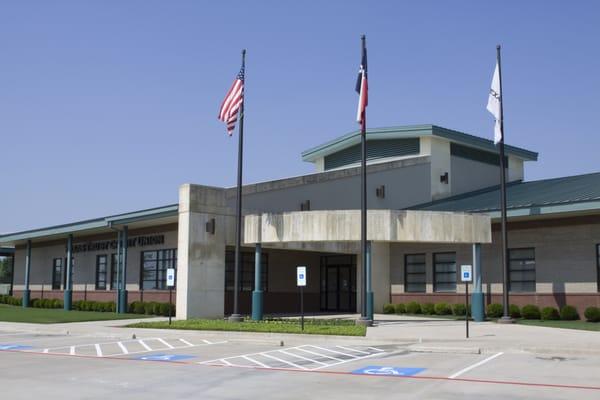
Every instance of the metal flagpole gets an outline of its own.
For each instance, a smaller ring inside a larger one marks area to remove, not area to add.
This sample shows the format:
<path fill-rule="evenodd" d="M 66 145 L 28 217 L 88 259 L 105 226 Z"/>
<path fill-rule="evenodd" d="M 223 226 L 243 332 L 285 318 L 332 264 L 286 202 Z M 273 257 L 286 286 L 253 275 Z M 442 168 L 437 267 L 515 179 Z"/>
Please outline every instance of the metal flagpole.
<path fill-rule="evenodd" d="M 239 312 L 239 288 L 241 248 L 241 230 L 242 226 L 241 222 L 242 216 L 242 178 L 243 156 L 243 136 L 244 116 L 245 94 L 245 60 L 246 50 L 242 49 L 242 69 L 244 73 L 244 91 L 239 111 L 240 112 L 239 131 L 238 154 L 237 183 L 236 223 L 235 265 L 234 268 L 234 296 L 233 313 L 229 318 L 229 322 L 239 322 L 243 320 Z"/>
<path fill-rule="evenodd" d="M 361 245 L 362 267 L 361 298 L 361 315 L 360 324 L 370 325 L 371 321 L 369 318 L 367 304 L 367 282 L 368 278 L 367 251 L 367 168 L 366 164 L 367 154 L 366 131 L 366 108 L 363 107 L 361 119 Z M 364 56 L 366 49 L 366 38 L 363 34 L 361 37 L 362 47 L 362 51 L 361 55 Z M 366 70 L 363 74 L 363 79 L 365 79 Z M 363 68 L 367 67 L 365 64 Z"/>
<path fill-rule="evenodd" d="M 509 314 L 509 274 L 507 242 L 506 189 L 506 182 L 504 138 L 503 107 L 503 93 L 502 84 L 501 61 L 501 46 L 497 44 L 497 59 L 499 83 L 500 91 L 499 95 L 500 113 L 500 129 L 501 137 L 499 143 L 500 166 L 501 172 L 501 228 L 502 256 L 503 282 L 503 317 L 498 321 L 510 323 L 513 321 Z"/>

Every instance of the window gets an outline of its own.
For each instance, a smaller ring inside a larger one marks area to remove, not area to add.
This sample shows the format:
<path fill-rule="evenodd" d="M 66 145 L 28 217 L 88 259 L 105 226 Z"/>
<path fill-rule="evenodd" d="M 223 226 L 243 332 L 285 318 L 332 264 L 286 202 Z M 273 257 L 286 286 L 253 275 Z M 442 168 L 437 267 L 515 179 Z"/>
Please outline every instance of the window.
<path fill-rule="evenodd" d="M 141 273 L 141 285 L 142 290 L 155 289 L 162 290 L 167 289 L 166 282 L 166 273 L 168 268 L 176 268 L 176 257 L 177 249 L 164 249 L 166 250 L 147 251 L 143 251 L 141 259 L 142 264 Z"/>
<path fill-rule="evenodd" d="M 111 283 L 111 287 L 110 285 L 111 290 L 117 290 L 118 286 L 117 277 L 117 268 L 119 268 L 119 266 L 117 260 L 117 255 L 118 254 L 115 253 L 111 254 L 111 277 L 110 281 Z"/>
<path fill-rule="evenodd" d="M 254 287 L 255 261 L 255 254 L 252 252 L 241 252 L 240 275 L 240 291 L 252 291 Z M 235 252 L 232 250 L 226 250 L 226 257 L 225 282 L 225 291 L 234 291 L 234 278 Z M 268 254 L 262 253 L 261 258 L 261 284 L 263 292 L 268 290 Z"/>
<path fill-rule="evenodd" d="M 524 248 L 522 249 L 509 249 L 509 290 L 512 292 L 535 292 L 536 288 L 535 266 L 535 252 L 534 248 Z"/>
<path fill-rule="evenodd" d="M 597 271 L 597 289 L 600 293 L 600 244 L 598 245 L 596 245 L 596 249 Z"/>
<path fill-rule="evenodd" d="M 52 279 L 52 289 L 55 290 L 60 290 L 61 288 L 62 266 L 62 258 L 56 258 L 53 260 Z"/>
<path fill-rule="evenodd" d="M 95 290 L 106 290 L 107 277 L 108 271 L 107 255 L 97 255 L 96 260 L 96 277 Z"/>
<path fill-rule="evenodd" d="M 434 254 L 434 292 L 456 292 L 456 255 L 453 251 L 448 253 L 438 253 Z"/>
<path fill-rule="evenodd" d="M 405 292 L 426 292 L 426 265 L 425 254 L 407 254 L 405 257 L 405 274 L 404 278 L 405 287 L 404 285 Z"/>

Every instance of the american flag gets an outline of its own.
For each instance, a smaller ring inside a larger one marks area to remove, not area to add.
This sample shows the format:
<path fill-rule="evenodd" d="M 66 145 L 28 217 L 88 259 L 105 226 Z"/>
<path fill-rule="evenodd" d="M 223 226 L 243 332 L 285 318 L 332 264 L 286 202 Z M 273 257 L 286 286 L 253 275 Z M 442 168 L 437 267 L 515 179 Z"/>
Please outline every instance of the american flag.
<path fill-rule="evenodd" d="M 361 63 L 357 79 L 355 91 L 359 94 L 359 99 L 357 113 L 357 122 L 363 125 L 364 121 L 364 116 L 368 102 L 368 93 L 367 70 L 367 51 L 363 41 L 362 58 Z"/>
<path fill-rule="evenodd" d="M 243 104 L 244 88 L 244 67 L 242 67 L 226 96 L 222 103 L 219 113 L 218 119 L 226 123 L 227 127 L 227 133 L 231 136 L 238 118 L 239 111 Z"/>

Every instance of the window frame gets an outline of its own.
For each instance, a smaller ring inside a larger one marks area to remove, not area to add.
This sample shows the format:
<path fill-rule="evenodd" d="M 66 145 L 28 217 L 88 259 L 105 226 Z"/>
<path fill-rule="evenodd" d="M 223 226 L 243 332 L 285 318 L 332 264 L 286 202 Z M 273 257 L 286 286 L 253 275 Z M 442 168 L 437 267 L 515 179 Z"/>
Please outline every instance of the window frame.
<path fill-rule="evenodd" d="M 456 252 L 447 251 L 445 252 L 441 252 L 433 253 L 433 291 L 440 293 L 457 293 L 457 269 Z M 438 289 L 437 274 L 444 274 L 450 276 L 452 275 L 452 272 L 438 272 L 437 270 L 438 264 L 447 264 L 447 262 L 437 262 L 436 257 L 447 254 L 452 254 L 454 257 L 454 271 L 453 275 L 454 277 L 454 281 L 450 281 L 438 282 L 443 284 L 454 283 L 454 289 L 448 290 L 442 290 Z"/>
<path fill-rule="evenodd" d="M 108 259 L 107 254 L 97 254 L 96 257 L 96 263 L 95 286 L 95 290 L 107 290 L 108 274 L 109 274 L 108 267 Z M 102 272 L 100 271 L 100 267 L 101 263 L 100 261 L 103 257 L 104 261 L 103 263 L 104 267 L 104 271 Z M 102 280 L 99 278 L 102 273 L 104 275 L 104 279 Z M 103 282 L 103 284 L 100 283 Z"/>
<path fill-rule="evenodd" d="M 404 254 L 404 293 L 426 293 L 427 289 L 427 276 L 426 278 L 427 264 L 426 253 L 416 253 L 412 254 Z M 423 263 L 412 263 L 409 265 L 422 265 L 424 271 L 420 272 L 409 272 L 408 269 L 409 264 L 408 261 L 408 257 L 421 256 L 423 257 Z M 415 282 L 409 283 L 415 285 L 423 285 L 423 290 L 409 290 L 408 275 L 423 275 L 423 282 Z"/>
<path fill-rule="evenodd" d="M 239 292 L 253 292 L 255 283 L 254 281 L 255 269 L 255 253 L 249 251 L 243 252 L 240 252 L 241 258 L 241 264 Z M 235 256 L 235 250 L 226 250 L 225 259 L 225 291 L 233 293 L 234 292 Z M 266 292 L 269 290 L 268 285 L 268 269 L 269 263 L 268 258 L 268 253 L 262 252 L 261 255 L 261 291 Z"/>
<path fill-rule="evenodd" d="M 170 289 L 172 287 L 167 287 L 166 283 L 167 269 L 171 267 L 167 267 L 167 261 L 171 261 L 172 268 L 177 268 L 177 248 L 167 248 L 165 249 L 146 250 L 140 252 L 140 272 L 139 287 L 140 291 L 153 290 L 165 291 Z M 154 279 L 144 279 L 144 274 L 145 270 L 144 265 L 145 260 L 143 256 L 147 253 L 156 253 L 156 257 L 154 261 L 155 265 L 154 271 L 155 277 Z M 151 282 L 154 281 L 155 283 L 154 287 L 150 288 L 144 287 L 144 282 Z M 172 257 L 170 258 L 165 255 L 166 253 L 172 251 Z M 160 268 L 161 261 L 165 266 L 164 268 Z M 160 283 L 164 281 L 164 287 L 160 287 Z M 164 278 L 163 280 L 160 279 L 161 271 Z M 172 289 L 176 288 L 177 283 L 175 280 L 175 285 Z"/>
<path fill-rule="evenodd" d="M 52 265 L 52 280 L 51 284 L 52 290 L 61 290 L 61 286 L 63 285 L 63 277 L 64 273 L 63 266 L 63 259 L 64 258 L 61 257 L 57 258 L 53 258 Z M 57 274 L 57 269 L 56 271 L 57 266 L 59 268 L 58 277 Z M 57 265 L 56 261 L 60 261 L 59 265 Z"/>
<path fill-rule="evenodd" d="M 508 267 L 508 287 L 509 293 L 535 293 L 537 290 L 536 283 L 537 285 L 537 264 L 535 251 L 535 247 L 522 247 L 518 248 L 512 248 L 508 249 L 507 253 Z M 513 261 L 527 261 L 532 259 L 524 258 L 518 258 L 514 259 L 510 256 L 512 251 L 517 251 L 520 250 L 529 250 L 533 251 L 533 269 L 521 269 L 514 272 L 533 271 L 534 279 L 532 280 L 523 280 L 515 281 L 522 284 L 525 282 L 533 283 L 533 290 L 519 290 L 517 291 L 513 290 L 513 284 L 512 273 L 513 271 L 511 263 Z"/>

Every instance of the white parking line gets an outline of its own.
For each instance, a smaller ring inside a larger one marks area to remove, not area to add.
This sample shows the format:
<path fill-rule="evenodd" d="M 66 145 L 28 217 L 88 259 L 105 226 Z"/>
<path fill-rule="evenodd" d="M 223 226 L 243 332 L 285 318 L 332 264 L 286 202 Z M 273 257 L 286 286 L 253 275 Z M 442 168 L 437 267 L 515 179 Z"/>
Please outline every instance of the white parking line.
<path fill-rule="evenodd" d="M 172 349 L 175 347 L 173 346 L 161 338 L 157 338 L 157 340 L 164 344 L 166 346 L 170 349 Z"/>
<path fill-rule="evenodd" d="M 140 339 L 139 341 L 138 339 L 138 343 L 143 346 L 143 347 L 149 351 L 153 351 L 153 349 L 147 345 L 144 341 Z"/>
<path fill-rule="evenodd" d="M 180 338 L 178 340 L 183 343 L 191 347 L 195 346 L 194 345 L 188 341 L 184 339 Z"/>
<path fill-rule="evenodd" d="M 312 345 L 309 346 L 315 348 L 325 351 L 326 351 L 343 355 L 349 357 L 356 357 L 356 356 L 338 351 L 333 350 L 324 348 L 318 346 Z"/>
<path fill-rule="evenodd" d="M 246 360 L 259 365 L 265 368 L 269 368 L 266 364 L 262 363 L 259 361 L 252 358 L 248 356 L 242 356 L 242 358 L 246 359 Z"/>
<path fill-rule="evenodd" d="M 504 354 L 503 352 L 499 352 L 485 359 L 465 368 L 453 374 L 448 377 L 450 379 L 454 379 L 463 374 L 488 362 Z"/>
<path fill-rule="evenodd" d="M 304 352 L 330 359 L 334 360 L 338 362 L 344 361 L 344 360 L 327 355 L 315 352 L 301 348 L 304 346 L 301 346 L 297 348 L 297 349 Z"/>
<path fill-rule="evenodd" d="M 117 342 L 118 346 L 119 346 L 123 353 L 123 354 L 127 354 L 129 353 L 128 349 L 124 346 L 122 342 Z"/>
<path fill-rule="evenodd" d="M 368 355 L 373 353 L 358 350 L 350 348 L 349 348 L 342 346 L 334 346 L 336 347 L 345 350 L 360 353 Z"/>
<path fill-rule="evenodd" d="M 299 369 L 306 370 L 308 369 L 304 367 L 296 364 L 290 361 L 283 360 L 268 354 L 264 353 L 260 354 L 265 357 L 273 359 L 279 362 L 287 364 Z"/>
<path fill-rule="evenodd" d="M 95 344 L 95 346 L 96 352 L 98 357 L 102 357 L 103 355 L 103 353 L 102 352 L 99 344 Z"/>
<path fill-rule="evenodd" d="M 323 365 L 328 365 L 328 364 L 318 361 L 314 359 L 309 359 L 311 358 L 304 357 L 295 353 L 291 353 L 284 350 L 280 350 L 281 353 L 292 356 L 298 358 L 315 363 Z"/>

